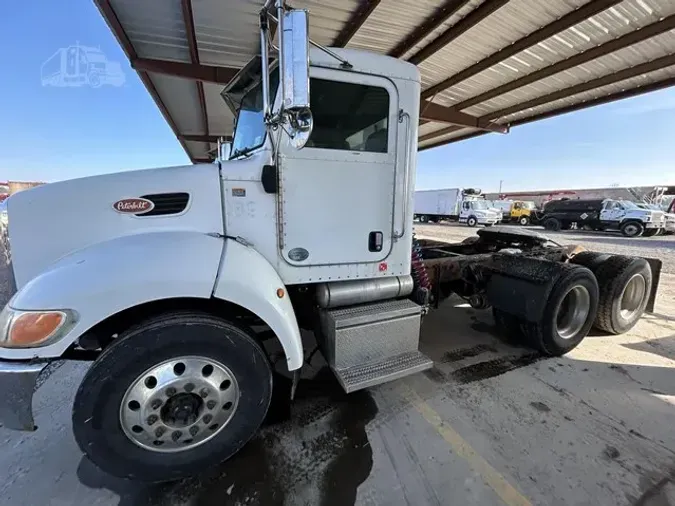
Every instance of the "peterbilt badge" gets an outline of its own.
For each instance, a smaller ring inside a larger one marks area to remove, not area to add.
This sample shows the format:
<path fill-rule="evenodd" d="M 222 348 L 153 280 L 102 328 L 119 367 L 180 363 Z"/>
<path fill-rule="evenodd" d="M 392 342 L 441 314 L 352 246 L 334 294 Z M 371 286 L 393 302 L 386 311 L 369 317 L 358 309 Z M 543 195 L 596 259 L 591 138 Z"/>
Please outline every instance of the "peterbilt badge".
<path fill-rule="evenodd" d="M 112 207 L 116 211 L 123 214 L 143 214 L 151 211 L 154 207 L 154 203 L 148 199 L 140 198 L 125 198 L 127 199 L 122 199 L 115 202 Z"/>

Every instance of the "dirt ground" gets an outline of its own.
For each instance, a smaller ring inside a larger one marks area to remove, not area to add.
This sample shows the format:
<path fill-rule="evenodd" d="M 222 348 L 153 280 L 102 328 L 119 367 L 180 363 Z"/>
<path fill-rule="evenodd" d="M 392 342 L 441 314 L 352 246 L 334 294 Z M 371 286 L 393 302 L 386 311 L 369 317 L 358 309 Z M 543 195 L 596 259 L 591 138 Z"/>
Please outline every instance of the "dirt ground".
<path fill-rule="evenodd" d="M 319 357 L 315 357 L 299 390 L 297 402 L 288 410 L 283 402 L 275 403 L 263 430 L 239 455 L 215 469 L 195 470 L 197 477 L 171 484 L 147 485 L 119 480 L 103 474 L 82 457 L 71 436 L 70 413 L 72 398 L 87 364 L 69 363 L 56 368 L 35 395 L 38 431 L 27 435 L 0 428 L 0 470 L 5 477 L 0 486 L 0 504 L 107 505 L 411 505 L 632 505 L 655 506 L 675 505 L 675 359 L 675 240 L 671 237 L 626 240 L 619 236 L 559 233 L 554 240 L 576 242 L 581 235 L 586 247 L 661 257 L 667 264 L 654 314 L 646 316 L 630 334 L 608 337 L 595 332 L 566 357 L 546 360 L 529 350 L 501 341 L 489 311 L 471 310 L 460 299 L 452 299 L 424 319 L 421 348 L 436 362 L 433 370 L 351 395 L 343 394 Z M 465 227 L 444 225 L 415 226 L 418 236 L 458 240 L 476 232 Z"/>

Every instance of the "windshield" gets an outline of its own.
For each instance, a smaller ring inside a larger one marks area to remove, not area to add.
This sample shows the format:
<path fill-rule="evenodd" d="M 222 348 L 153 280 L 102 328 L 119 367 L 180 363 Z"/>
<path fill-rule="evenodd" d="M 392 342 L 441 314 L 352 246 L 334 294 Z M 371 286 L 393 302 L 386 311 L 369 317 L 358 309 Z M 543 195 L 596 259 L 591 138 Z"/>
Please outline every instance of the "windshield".
<path fill-rule="evenodd" d="M 264 142 L 266 134 L 266 127 L 264 121 L 262 89 L 262 83 L 260 82 L 248 91 L 242 99 L 236 123 L 236 127 L 234 135 L 231 158 L 235 158 L 256 149 L 261 146 Z M 273 104 L 278 84 L 278 72 L 276 71 L 270 75 L 270 100 Z"/>
<path fill-rule="evenodd" d="M 638 210 L 640 209 L 634 202 L 628 201 L 622 201 L 621 203 L 625 210 L 626 209 L 634 210 Z"/>
<path fill-rule="evenodd" d="M 479 201 L 472 201 L 471 205 L 472 209 L 477 210 L 487 210 L 488 208 L 488 202 L 486 201 L 481 200 Z"/>
<path fill-rule="evenodd" d="M 532 210 L 536 208 L 535 207 L 534 202 L 523 202 L 523 208 L 526 209 Z"/>

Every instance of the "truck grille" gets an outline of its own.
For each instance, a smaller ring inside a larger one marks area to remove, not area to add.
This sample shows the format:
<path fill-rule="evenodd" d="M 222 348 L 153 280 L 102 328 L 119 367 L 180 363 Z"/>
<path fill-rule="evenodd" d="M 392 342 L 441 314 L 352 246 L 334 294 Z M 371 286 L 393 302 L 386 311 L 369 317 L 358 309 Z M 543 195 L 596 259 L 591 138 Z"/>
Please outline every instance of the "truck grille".
<path fill-rule="evenodd" d="M 140 217 L 156 216 L 178 214 L 183 212 L 187 207 L 189 200 L 189 193 L 168 193 L 147 195 L 143 195 L 142 198 L 152 201 L 154 204 L 154 208 L 148 212 L 136 215 Z"/>

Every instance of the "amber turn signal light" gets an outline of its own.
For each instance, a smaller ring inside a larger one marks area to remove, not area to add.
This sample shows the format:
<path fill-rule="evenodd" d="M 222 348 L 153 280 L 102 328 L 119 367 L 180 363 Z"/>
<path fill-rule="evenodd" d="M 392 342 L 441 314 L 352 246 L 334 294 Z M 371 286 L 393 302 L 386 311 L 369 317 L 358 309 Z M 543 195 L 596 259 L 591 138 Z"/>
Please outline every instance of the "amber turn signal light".
<path fill-rule="evenodd" d="M 43 342 L 51 337 L 65 321 L 66 315 L 62 312 L 27 312 L 17 316 L 12 323 L 7 340 L 15 346 L 20 347 L 34 346 Z"/>

